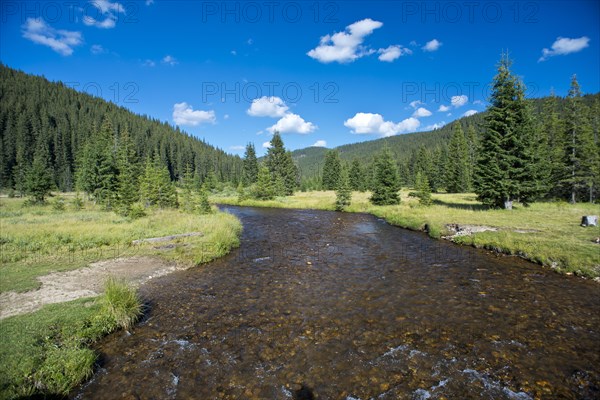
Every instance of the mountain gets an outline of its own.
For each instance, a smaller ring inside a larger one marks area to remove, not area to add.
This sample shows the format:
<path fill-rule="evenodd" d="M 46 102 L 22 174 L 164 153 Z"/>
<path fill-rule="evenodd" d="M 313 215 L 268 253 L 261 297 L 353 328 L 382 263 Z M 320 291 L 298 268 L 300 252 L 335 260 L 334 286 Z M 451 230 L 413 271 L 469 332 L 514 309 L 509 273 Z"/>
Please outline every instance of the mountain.
<path fill-rule="evenodd" d="M 135 144 L 135 151 L 142 160 L 157 154 L 168 169 L 172 180 L 178 179 L 189 164 L 202 180 L 211 172 L 221 181 L 237 182 L 241 176 L 242 160 L 208 144 L 168 124 L 149 117 L 135 114 L 125 108 L 97 97 L 71 89 L 60 82 L 51 82 L 43 77 L 30 75 L 0 64 L 0 188 L 14 188 L 17 180 L 15 172 L 21 168 L 28 168 L 32 163 L 34 152 L 41 145 L 45 145 L 49 150 L 51 170 L 55 185 L 62 191 L 73 190 L 78 157 L 88 141 L 93 139 L 105 119 L 111 122 L 116 139 L 123 129 L 127 129 Z"/>

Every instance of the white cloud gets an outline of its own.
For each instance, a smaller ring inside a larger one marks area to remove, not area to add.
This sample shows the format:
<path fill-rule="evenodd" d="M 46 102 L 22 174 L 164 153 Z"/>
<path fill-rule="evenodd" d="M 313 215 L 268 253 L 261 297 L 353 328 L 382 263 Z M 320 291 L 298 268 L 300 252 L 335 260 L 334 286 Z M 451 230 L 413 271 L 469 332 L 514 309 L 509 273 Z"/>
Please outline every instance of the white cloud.
<path fill-rule="evenodd" d="M 90 49 L 91 53 L 95 55 L 106 53 L 106 51 L 103 47 L 102 45 L 94 44 L 96 45 L 92 45 Z"/>
<path fill-rule="evenodd" d="M 446 125 L 447 124 L 443 121 L 440 121 L 442 122 L 432 124 L 425 127 L 424 130 L 425 131 L 429 131 L 433 130 L 438 129 Z"/>
<path fill-rule="evenodd" d="M 590 39 L 585 36 L 573 39 L 569 38 L 558 37 L 552 45 L 550 50 L 546 48 L 542 49 L 542 55 L 538 61 L 539 62 L 544 61 L 553 56 L 560 55 L 565 55 L 578 52 L 589 46 Z"/>
<path fill-rule="evenodd" d="M 416 118 L 427 117 L 432 115 L 432 112 L 422 107 L 418 107 L 420 108 L 416 109 L 412 116 L 412 117 Z"/>
<path fill-rule="evenodd" d="M 383 48 L 378 50 L 379 55 L 378 60 L 386 62 L 391 62 L 400 57 L 404 55 L 408 55 L 412 54 L 412 50 L 403 47 L 399 45 L 393 45 L 383 49 Z"/>
<path fill-rule="evenodd" d="M 85 25 L 92 26 L 105 29 L 110 29 L 115 27 L 117 19 L 118 19 L 117 15 L 121 13 L 125 14 L 125 10 L 123 6 L 118 2 L 113 3 L 108 0 L 91 0 L 90 2 L 98 11 L 104 19 L 102 20 L 98 20 L 88 15 L 83 16 L 83 21 Z"/>
<path fill-rule="evenodd" d="M 352 133 L 359 134 L 377 134 L 385 137 L 394 135 L 405 132 L 414 131 L 420 126 L 420 121 L 413 117 L 408 118 L 398 123 L 384 120 L 381 114 L 365 113 L 357 113 L 355 116 L 345 121 L 344 125 L 351 129 Z"/>
<path fill-rule="evenodd" d="M 337 32 L 332 35 L 326 35 L 321 37 L 319 46 L 309 51 L 307 55 L 323 63 L 328 63 L 332 62 L 345 63 L 352 62 L 359 58 L 374 52 L 374 50 L 370 50 L 362 46 L 365 37 L 369 35 L 375 30 L 383 26 L 383 23 L 368 18 L 356 22 L 346 27 L 344 32 Z"/>
<path fill-rule="evenodd" d="M 226 120 L 230 118 L 230 115 L 229 114 L 225 114 L 223 117 L 224 120 Z"/>
<path fill-rule="evenodd" d="M 449 108 L 451 107 L 444 105 L 440 105 L 438 109 L 438 112 L 445 112 L 451 109 Z"/>
<path fill-rule="evenodd" d="M 471 109 L 471 110 L 466 111 L 463 115 L 463 117 L 466 117 L 471 116 L 479 112 L 476 110 Z"/>
<path fill-rule="evenodd" d="M 248 46 L 249 45 L 252 45 L 254 42 L 255 41 L 251 38 L 250 37 L 247 41 Z"/>
<path fill-rule="evenodd" d="M 150 6 L 150 5 L 154 4 L 154 0 L 146 0 L 145 3 L 146 6 Z"/>
<path fill-rule="evenodd" d="M 270 117 L 274 118 L 279 117 L 283 117 L 289 108 L 281 98 L 274 96 L 269 97 L 265 96 L 253 100 L 251 105 L 247 112 L 248 115 L 256 117 Z"/>
<path fill-rule="evenodd" d="M 178 64 L 179 63 L 174 57 L 170 55 L 166 55 L 162 60 L 163 63 L 166 64 L 173 66 Z"/>
<path fill-rule="evenodd" d="M 416 109 L 418 105 L 424 104 L 423 103 L 423 102 L 419 100 L 414 100 L 416 101 L 413 101 L 409 103 L 410 107 L 413 107 L 411 108 Z"/>
<path fill-rule="evenodd" d="M 464 105 L 468 102 L 468 96 L 464 95 L 461 95 L 457 96 L 452 96 L 451 99 L 451 104 L 456 108 L 458 108 Z"/>
<path fill-rule="evenodd" d="M 414 47 L 418 46 L 417 42 L 414 40 L 412 40 L 409 44 L 409 45 Z"/>
<path fill-rule="evenodd" d="M 475 100 L 474 102 L 473 100 L 473 104 L 478 105 L 482 105 L 484 104 L 483 101 L 479 100 Z"/>
<path fill-rule="evenodd" d="M 436 39 L 432 39 L 432 40 L 426 43 L 422 48 L 423 51 L 428 52 L 432 52 L 436 51 L 441 47 L 443 43 L 442 43 Z"/>
<path fill-rule="evenodd" d="M 235 56 L 237 55 L 237 51 L 235 50 L 231 50 L 230 53 L 231 54 Z"/>
<path fill-rule="evenodd" d="M 324 140 L 318 140 L 310 147 L 326 147 L 327 145 L 326 141 Z"/>
<path fill-rule="evenodd" d="M 142 63 L 142 66 L 149 67 L 154 67 L 156 64 L 153 60 L 147 59 Z"/>
<path fill-rule="evenodd" d="M 306 122 L 303 118 L 296 114 L 292 113 L 287 113 L 274 125 L 266 129 L 272 133 L 276 131 L 283 133 L 292 133 L 307 134 L 312 132 L 318 127 L 310 122 Z"/>
<path fill-rule="evenodd" d="M 245 146 L 241 145 L 233 145 L 235 146 L 230 146 L 229 149 L 233 151 L 241 151 L 245 149 Z"/>
<path fill-rule="evenodd" d="M 76 31 L 58 30 L 50 26 L 41 18 L 27 18 L 26 22 L 22 26 L 22 33 L 23 37 L 35 43 L 47 46 L 56 52 L 64 56 L 70 56 L 73 52 L 73 48 L 82 44 L 83 42 L 83 38 L 81 32 Z"/>
<path fill-rule="evenodd" d="M 262 147 L 267 149 L 272 147 L 270 141 L 266 141 L 268 142 L 264 142 L 262 145 Z"/>
<path fill-rule="evenodd" d="M 199 110 L 193 110 L 192 106 L 185 102 L 180 103 L 176 103 L 173 107 L 173 118 L 174 122 L 178 125 L 183 125 L 196 126 L 203 123 L 210 123 L 214 124 L 216 121 L 215 111 L 211 110 L 207 111 Z"/>

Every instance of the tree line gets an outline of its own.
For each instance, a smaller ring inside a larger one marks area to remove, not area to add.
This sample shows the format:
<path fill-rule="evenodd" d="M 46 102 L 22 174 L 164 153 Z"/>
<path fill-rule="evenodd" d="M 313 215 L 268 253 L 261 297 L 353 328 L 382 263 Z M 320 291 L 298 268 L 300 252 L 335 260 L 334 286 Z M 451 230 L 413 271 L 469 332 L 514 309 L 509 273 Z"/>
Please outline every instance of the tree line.
<path fill-rule="evenodd" d="M 144 116 L 137 115 L 124 108 L 96 97 L 73 90 L 61 83 L 48 82 L 45 78 L 29 75 L 0 64 L 0 189 L 22 195 L 27 191 L 27 176 L 32 174 L 33 167 L 39 169 L 42 158 L 48 173 L 41 178 L 47 178 L 54 189 L 61 191 L 75 191 L 81 166 L 91 167 L 84 162 L 97 143 L 104 141 L 113 150 L 126 131 L 129 143 L 128 151 L 134 151 L 142 164 L 149 158 L 165 168 L 170 181 L 180 181 L 188 167 L 202 181 L 214 179 L 218 182 L 240 182 L 242 172 L 242 161 L 240 157 L 228 154 L 166 123 Z M 90 185 L 113 185 L 114 182 L 91 182 Z M 111 132 L 106 131 L 105 123 L 110 123 Z M 33 164 L 38 153 L 38 166 Z M 95 189 L 96 195 L 103 195 Z"/>

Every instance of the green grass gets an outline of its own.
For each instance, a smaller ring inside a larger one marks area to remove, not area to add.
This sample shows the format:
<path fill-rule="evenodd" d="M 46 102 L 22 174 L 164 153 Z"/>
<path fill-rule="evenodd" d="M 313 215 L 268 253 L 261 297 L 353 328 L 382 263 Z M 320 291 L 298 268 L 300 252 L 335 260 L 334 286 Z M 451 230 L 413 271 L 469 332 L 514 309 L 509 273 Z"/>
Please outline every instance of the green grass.
<path fill-rule="evenodd" d="M 92 375 L 97 355 L 89 346 L 103 336 L 117 329 L 130 327 L 142 315 L 142 304 L 135 290 L 123 283 L 110 278 L 106 285 L 105 294 L 95 299 L 86 299 L 60 304 L 49 305 L 34 313 L 7 318 L 0 323 L 2 338 L 0 345 L 0 399 L 7 399 L 37 395 L 65 395 L 75 386 Z"/>
<path fill-rule="evenodd" d="M 354 192 L 351 205 L 347 208 L 347 212 L 366 212 L 385 219 L 391 224 L 414 230 L 427 230 L 431 237 L 438 238 L 447 234 L 447 224 L 472 225 L 484 225 L 498 228 L 498 232 L 484 232 L 453 238 L 456 243 L 484 248 L 507 254 L 516 255 L 546 266 L 550 266 L 563 273 L 572 273 L 587 277 L 600 277 L 600 246 L 592 241 L 600 236 L 600 227 L 579 227 L 582 216 L 592 214 L 599 215 L 600 209 L 598 205 L 583 203 L 573 205 L 562 202 L 535 203 L 528 208 L 516 203 L 514 210 L 487 210 L 476 199 L 474 194 L 432 194 L 434 204 L 429 207 L 423 207 L 418 204 L 418 200 L 407 196 L 408 190 L 402 190 L 402 203 L 397 206 L 372 206 L 368 200 L 369 194 Z M 331 191 L 323 192 L 300 192 L 291 197 L 279 198 L 269 201 L 246 200 L 240 205 L 288 208 L 300 208 L 334 210 L 335 193 Z M 212 201 L 225 204 L 238 204 L 236 196 L 212 196 Z M 524 233 L 518 231 L 534 231 Z"/>
<path fill-rule="evenodd" d="M 0 292 L 33 290 L 40 287 L 36 277 L 52 272 L 76 269 L 102 259 L 136 255 L 155 255 L 190 265 L 206 262 L 225 254 L 233 247 L 238 246 L 241 225 L 237 219 L 229 214 L 216 212 L 208 215 L 194 215 L 171 209 L 161 210 L 149 210 L 147 216 L 133 220 L 102 210 L 88 202 L 82 210 L 75 210 L 68 200 L 65 211 L 57 210 L 50 205 L 26 207 L 23 199 L 12 199 L 2 198 L 0 204 Z M 147 244 L 132 247 L 133 240 L 179 234 L 189 232 L 202 232 L 204 236 L 188 237 L 175 241 L 176 247 L 171 251 L 162 251 L 154 249 L 157 245 Z"/>

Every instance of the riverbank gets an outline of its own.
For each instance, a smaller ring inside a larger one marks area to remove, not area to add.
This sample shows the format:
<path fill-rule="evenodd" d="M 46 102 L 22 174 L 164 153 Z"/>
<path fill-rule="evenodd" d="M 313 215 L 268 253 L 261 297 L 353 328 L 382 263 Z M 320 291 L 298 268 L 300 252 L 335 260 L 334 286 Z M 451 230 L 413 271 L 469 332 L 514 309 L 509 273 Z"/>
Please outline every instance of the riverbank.
<path fill-rule="evenodd" d="M 208 215 L 185 214 L 177 210 L 148 210 L 148 216 L 133 220 L 102 210 L 90 203 L 84 203 L 81 208 L 73 205 L 71 196 L 67 195 L 63 208 L 50 205 L 25 207 L 23 199 L 0 199 L 0 215 L 2 226 L 0 241 L 2 262 L 0 268 L 0 323 L 2 327 L 2 341 L 0 345 L 0 399 L 38 395 L 47 396 L 66 394 L 77 384 L 90 376 L 98 355 L 89 347 L 96 341 L 119 327 L 118 321 L 106 321 L 106 284 L 108 277 L 116 277 L 134 290 L 149 279 L 221 257 L 238 245 L 242 226 L 235 216 L 219 212 Z"/>
<path fill-rule="evenodd" d="M 402 190 L 402 203 L 397 206 L 373 206 L 368 200 L 370 194 L 354 192 L 351 205 L 347 208 L 347 212 L 365 212 L 383 218 L 391 224 L 412 230 L 425 231 L 433 238 L 450 240 L 458 244 L 482 248 L 499 253 L 518 256 L 530 261 L 552 268 L 561 273 L 597 279 L 600 275 L 600 245 L 595 241 L 600 235 L 598 227 L 580 227 L 582 215 L 598 214 L 598 204 L 569 204 L 564 202 L 546 203 L 536 203 L 526 208 L 517 203 L 512 211 L 486 209 L 476 199 L 475 194 L 432 194 L 434 205 L 427 207 L 420 206 L 417 199 L 408 197 L 407 190 Z M 277 198 L 271 201 L 245 200 L 239 204 L 237 197 L 213 195 L 210 200 L 216 203 L 249 206 L 334 210 L 335 193 L 331 191 L 315 192 L 298 192 L 294 196 Z"/>

